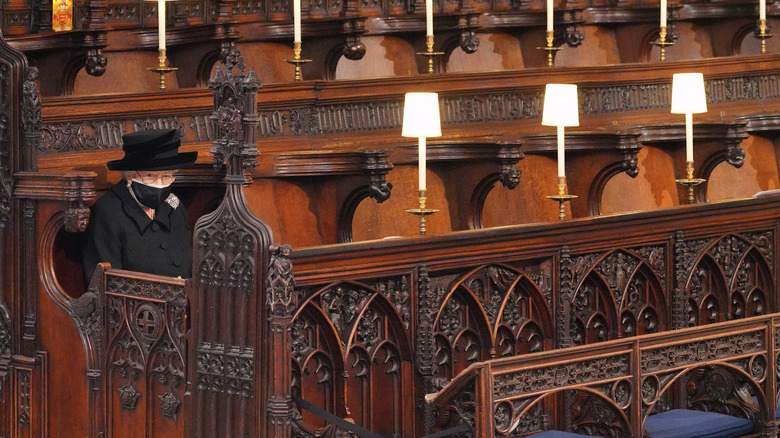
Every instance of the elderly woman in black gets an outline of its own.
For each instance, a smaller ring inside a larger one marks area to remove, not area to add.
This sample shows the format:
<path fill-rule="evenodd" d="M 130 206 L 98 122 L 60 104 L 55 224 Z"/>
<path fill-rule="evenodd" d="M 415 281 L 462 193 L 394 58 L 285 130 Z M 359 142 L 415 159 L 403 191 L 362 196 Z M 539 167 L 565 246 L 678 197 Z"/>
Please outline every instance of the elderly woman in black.
<path fill-rule="evenodd" d="M 186 214 L 177 197 L 171 193 L 171 183 L 175 180 L 174 170 L 192 166 L 197 157 L 197 152 L 179 153 L 180 138 L 177 130 L 159 129 L 134 132 L 123 136 L 123 149 L 125 154 L 122 159 L 108 162 L 107 167 L 111 170 L 121 171 L 123 178 L 97 201 L 92 208 L 91 218 L 87 231 L 87 241 L 83 251 L 83 265 L 87 280 L 91 278 L 97 263 L 108 262 L 114 268 L 175 277 L 189 278 L 191 274 L 191 238 Z"/>

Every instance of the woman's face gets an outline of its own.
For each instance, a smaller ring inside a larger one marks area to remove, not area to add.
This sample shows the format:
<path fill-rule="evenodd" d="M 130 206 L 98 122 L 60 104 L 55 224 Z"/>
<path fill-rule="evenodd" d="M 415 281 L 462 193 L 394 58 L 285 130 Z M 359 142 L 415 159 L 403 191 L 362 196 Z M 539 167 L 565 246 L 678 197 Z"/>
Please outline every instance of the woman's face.
<path fill-rule="evenodd" d="M 134 179 L 148 185 L 163 186 L 169 186 L 175 179 L 175 173 L 171 170 L 156 171 L 144 170 L 129 172 L 126 175 L 127 182 L 129 183 Z"/>

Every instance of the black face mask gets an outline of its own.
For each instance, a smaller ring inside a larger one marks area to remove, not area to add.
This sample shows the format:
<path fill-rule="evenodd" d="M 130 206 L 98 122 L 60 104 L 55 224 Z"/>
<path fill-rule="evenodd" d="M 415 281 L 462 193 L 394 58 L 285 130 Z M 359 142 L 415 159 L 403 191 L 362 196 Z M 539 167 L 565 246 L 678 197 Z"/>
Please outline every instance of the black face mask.
<path fill-rule="evenodd" d="M 137 200 L 143 205 L 149 208 L 156 209 L 171 195 L 171 189 L 170 185 L 162 188 L 150 186 L 134 180 L 131 184 L 131 188 Z"/>

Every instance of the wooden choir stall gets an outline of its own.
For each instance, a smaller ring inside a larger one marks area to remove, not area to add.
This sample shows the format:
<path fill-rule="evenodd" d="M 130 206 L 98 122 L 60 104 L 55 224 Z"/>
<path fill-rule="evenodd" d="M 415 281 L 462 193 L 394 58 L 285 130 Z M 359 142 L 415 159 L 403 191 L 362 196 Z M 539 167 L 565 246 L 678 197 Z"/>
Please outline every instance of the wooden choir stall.
<path fill-rule="evenodd" d="M 117 18 L 114 1 L 77 4 L 76 27 L 70 34 L 45 34 L 40 17 L 52 12 L 36 1 L 29 34 L 18 24 L 4 28 L 0 39 L 0 438 L 522 437 L 548 431 L 603 437 L 705 436 L 681 431 L 686 420 L 669 420 L 672 415 L 719 414 L 738 423 L 735 434 L 706 436 L 778 436 L 780 379 L 780 54 L 739 53 L 777 44 L 763 33 L 755 42 L 742 43 L 756 24 L 748 18 L 754 6 L 727 2 L 675 1 L 669 16 L 677 23 L 669 38 L 690 49 L 683 37 L 709 23 L 711 44 L 735 49 L 689 60 L 658 43 L 657 6 L 634 2 L 560 2 L 556 18 L 560 68 L 547 68 L 544 50 L 526 57 L 527 65 L 487 72 L 453 70 L 479 41 L 496 48 L 502 40 L 492 31 L 542 25 L 543 2 L 440 2 L 444 33 L 436 48 L 448 54 L 427 73 L 427 61 L 414 61 L 421 74 L 388 78 L 352 78 L 339 58 L 359 60 L 367 49 L 410 52 L 425 45 L 420 35 L 405 42 L 399 34 L 422 28 L 422 2 L 305 7 L 304 33 L 313 65 L 302 70 L 312 80 L 282 82 L 290 70 L 252 67 L 259 46 L 281 56 L 278 40 L 289 32 L 287 4 L 260 19 L 253 3 L 181 1 L 169 14 L 173 62 L 187 71 L 177 75 L 170 89 L 78 95 L 84 64 L 90 76 L 105 68 L 106 55 L 124 65 L 136 49 L 150 47 L 152 28 Z M 175 128 L 182 134 L 182 150 L 200 152 L 194 167 L 178 172 L 173 189 L 188 210 L 192 231 L 192 278 L 174 278 L 98 266 L 92 278 L 82 278 L 81 250 L 92 204 L 120 178 L 104 165 L 121 154 L 121 135 L 144 129 Z M 418 142 L 400 136 L 405 92 L 438 92 L 443 137 L 427 140 L 427 234 L 420 234 L 419 218 L 405 211 L 418 207 Z M 561 204 L 546 198 L 557 193 L 555 127 L 541 125 L 545 84 L 578 84 L 580 126 L 566 129 L 565 164 L 569 194 L 578 196 Z M 696 114 L 693 176 L 704 180 L 690 190 L 674 180 L 686 180 L 686 118 L 670 113 L 672 72 L 703 72 L 707 92 L 707 114 Z M 613 26 L 623 63 L 566 65 L 583 37 L 602 38 L 602 26 Z M 26 8 L 12 0 L 2 10 L 3 24 Z M 678 434 L 662 435 L 654 425 L 680 421 Z M 629 27 L 640 25 L 644 40 L 628 43 Z M 648 62 L 665 47 L 670 59 Z M 780 16 L 780 4 L 771 1 L 770 16 Z"/>

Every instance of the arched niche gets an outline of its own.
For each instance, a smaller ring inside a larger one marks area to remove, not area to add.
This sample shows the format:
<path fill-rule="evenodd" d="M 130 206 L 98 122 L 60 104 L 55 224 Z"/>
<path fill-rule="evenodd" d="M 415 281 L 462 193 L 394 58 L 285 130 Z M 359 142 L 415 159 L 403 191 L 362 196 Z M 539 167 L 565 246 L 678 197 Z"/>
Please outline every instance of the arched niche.
<path fill-rule="evenodd" d="M 639 173 L 636 178 L 632 178 L 623 172 L 616 175 L 607 182 L 602 193 L 601 208 L 602 214 L 607 214 L 634 211 L 652 210 L 677 205 L 678 201 L 677 189 L 674 177 L 674 164 L 672 158 L 667 152 L 651 146 L 644 146 L 637 154 L 639 165 Z"/>
<path fill-rule="evenodd" d="M 360 241 L 387 238 L 397 236 L 412 236 L 419 235 L 419 217 L 406 212 L 407 209 L 418 208 L 419 204 L 417 187 L 418 177 L 418 170 L 415 162 L 414 166 L 396 164 L 394 168 L 387 174 L 387 180 L 393 183 L 392 195 L 386 200 L 380 204 L 373 199 L 367 198 L 360 202 L 353 217 L 352 231 L 353 241 Z M 427 234 L 442 233 L 452 231 L 447 198 L 441 178 L 429 168 L 426 174 L 427 180 L 427 207 L 440 211 L 426 217 Z"/>
<path fill-rule="evenodd" d="M 499 182 L 495 182 L 495 187 L 489 193 L 485 201 L 482 213 L 482 223 L 484 228 L 509 225 L 558 221 L 558 203 L 549 200 L 545 196 L 557 193 L 556 179 L 557 165 L 555 161 L 549 157 L 528 154 L 518 165 L 522 171 L 519 185 L 512 190 L 505 187 Z M 570 215 L 568 208 L 567 204 L 567 214 Z"/>
<path fill-rule="evenodd" d="M 776 189 L 780 187 L 780 178 L 776 165 L 776 155 L 773 143 L 768 139 L 756 136 L 750 136 L 739 145 L 745 150 L 744 165 L 740 168 L 736 168 L 725 161 L 717 165 L 713 170 L 707 183 L 707 197 L 709 201 L 716 201 L 739 198 L 749 197 L 759 191 Z"/>

